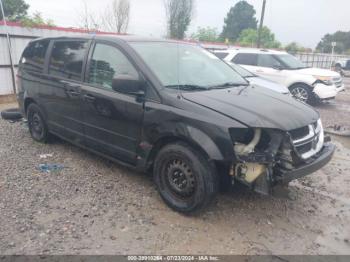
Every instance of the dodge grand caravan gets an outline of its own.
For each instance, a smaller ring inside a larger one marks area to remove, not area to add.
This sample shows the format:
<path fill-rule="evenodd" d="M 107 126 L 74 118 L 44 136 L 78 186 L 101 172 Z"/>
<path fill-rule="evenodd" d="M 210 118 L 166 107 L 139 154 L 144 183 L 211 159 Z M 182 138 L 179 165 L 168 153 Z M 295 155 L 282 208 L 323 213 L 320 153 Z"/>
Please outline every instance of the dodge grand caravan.
<path fill-rule="evenodd" d="M 209 52 L 192 44 L 173 41 L 146 39 L 132 37 L 91 36 L 78 38 L 48 38 L 35 40 L 29 43 L 21 57 L 18 75 L 18 98 L 21 110 L 27 119 L 31 136 L 36 141 L 46 143 L 54 135 L 117 162 L 142 171 L 153 172 L 155 183 L 162 198 L 174 210 L 189 213 L 206 206 L 222 186 L 243 183 L 252 190 L 264 194 L 272 194 L 277 187 L 287 185 L 291 181 L 320 169 L 331 160 L 335 147 L 324 134 L 320 116 L 310 107 L 290 97 L 271 90 L 252 87 L 227 64 Z"/>

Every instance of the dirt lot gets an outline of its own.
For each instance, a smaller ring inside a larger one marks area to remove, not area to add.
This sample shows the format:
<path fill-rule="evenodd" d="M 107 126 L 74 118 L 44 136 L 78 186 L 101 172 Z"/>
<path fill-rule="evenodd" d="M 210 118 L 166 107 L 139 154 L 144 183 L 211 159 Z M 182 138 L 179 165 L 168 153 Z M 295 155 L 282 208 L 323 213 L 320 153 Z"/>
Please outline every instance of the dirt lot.
<path fill-rule="evenodd" d="M 291 189 L 295 196 L 294 200 L 277 199 L 259 196 L 239 187 L 232 192 L 218 195 L 216 202 L 204 213 L 195 217 L 188 217 L 174 212 L 167 207 L 160 198 L 149 176 L 133 172 L 57 139 L 53 144 L 43 145 L 33 142 L 25 125 L 18 123 L 12 124 L 0 119 L 0 254 L 258 254 L 350 254 L 350 140 L 336 138 L 337 152 L 332 162 L 322 170 L 308 177 L 292 183 Z M 350 126 L 350 80 L 348 92 L 342 93 L 333 103 L 317 106 L 322 115 L 325 126 L 336 123 Z M 56 163 L 63 164 L 65 168 L 61 171 L 49 173 L 41 173 L 37 168 L 40 163 Z M 54 155 L 45 159 L 40 159 L 40 154 L 50 154 Z"/>

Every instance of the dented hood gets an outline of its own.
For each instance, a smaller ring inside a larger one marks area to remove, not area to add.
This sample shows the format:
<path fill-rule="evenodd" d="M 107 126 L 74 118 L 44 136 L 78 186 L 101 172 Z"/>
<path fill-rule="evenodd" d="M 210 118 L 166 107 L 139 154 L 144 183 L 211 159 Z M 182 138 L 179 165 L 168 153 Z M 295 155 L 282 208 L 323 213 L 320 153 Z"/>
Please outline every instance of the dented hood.
<path fill-rule="evenodd" d="M 309 106 L 296 100 L 289 96 L 278 93 L 268 89 L 257 88 L 253 86 L 242 86 L 225 89 L 213 90 L 200 92 L 182 93 L 184 99 L 213 110 L 217 112 L 240 122 L 250 127 L 273 128 L 288 131 L 308 125 L 318 120 L 319 114 Z"/>

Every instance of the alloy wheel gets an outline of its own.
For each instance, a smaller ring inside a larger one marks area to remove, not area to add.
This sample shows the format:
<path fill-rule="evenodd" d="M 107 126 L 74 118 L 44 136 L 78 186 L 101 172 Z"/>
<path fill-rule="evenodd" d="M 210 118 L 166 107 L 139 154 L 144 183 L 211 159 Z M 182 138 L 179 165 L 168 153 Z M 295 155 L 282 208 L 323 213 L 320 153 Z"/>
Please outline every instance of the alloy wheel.
<path fill-rule="evenodd" d="M 308 93 L 304 88 L 300 87 L 296 87 L 291 90 L 291 94 L 298 100 L 303 102 L 307 102 L 307 101 L 309 97 Z"/>

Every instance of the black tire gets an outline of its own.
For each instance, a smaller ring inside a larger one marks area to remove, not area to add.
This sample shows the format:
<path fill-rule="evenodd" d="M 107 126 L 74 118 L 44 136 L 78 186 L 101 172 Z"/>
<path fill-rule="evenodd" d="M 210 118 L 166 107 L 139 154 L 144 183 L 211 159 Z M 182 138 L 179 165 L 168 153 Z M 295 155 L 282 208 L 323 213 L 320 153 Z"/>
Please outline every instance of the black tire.
<path fill-rule="evenodd" d="M 192 213 L 200 210 L 208 205 L 215 196 L 218 191 L 218 184 L 217 173 L 215 169 L 203 155 L 184 143 L 178 143 L 174 144 L 170 144 L 161 149 L 156 158 L 153 172 L 156 185 L 161 196 L 168 206 L 176 211 L 184 213 Z"/>
<path fill-rule="evenodd" d="M 336 64 L 335 67 L 335 71 L 341 74 L 342 75 L 343 75 L 343 71 L 341 65 L 340 64 Z"/>
<path fill-rule="evenodd" d="M 290 91 L 293 96 L 295 99 L 305 103 L 311 104 L 315 104 L 316 100 L 317 100 L 314 94 L 309 86 L 305 84 L 297 84 L 290 87 Z"/>
<path fill-rule="evenodd" d="M 45 119 L 41 110 L 36 104 L 33 103 L 28 106 L 27 113 L 28 125 L 31 136 L 35 141 L 42 143 L 47 143 L 49 140 L 50 135 L 47 126 Z"/>
<path fill-rule="evenodd" d="M 22 114 L 18 108 L 11 108 L 13 109 L 8 109 L 1 112 L 1 117 L 5 120 L 10 120 L 15 121 L 19 120 L 23 118 Z"/>

